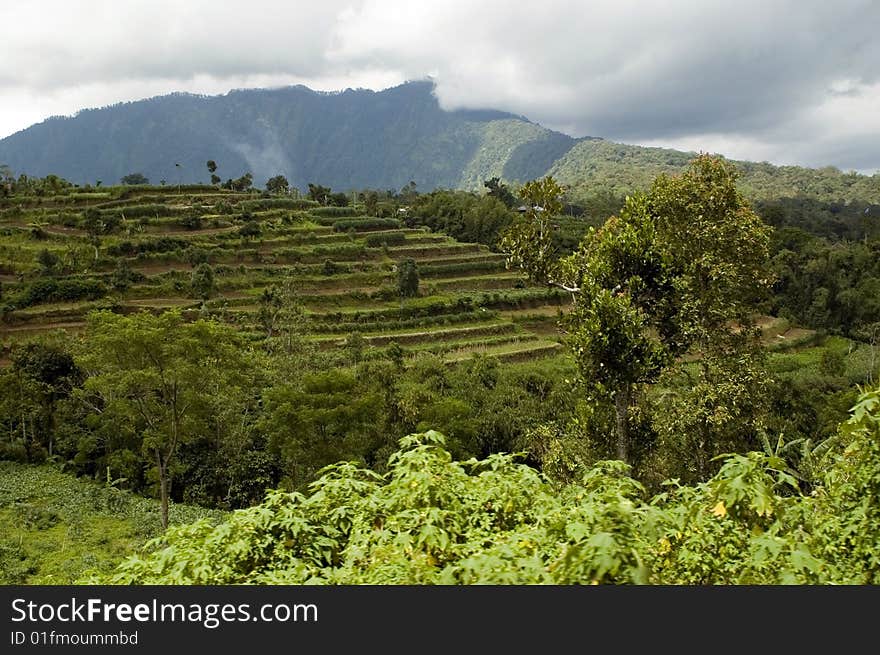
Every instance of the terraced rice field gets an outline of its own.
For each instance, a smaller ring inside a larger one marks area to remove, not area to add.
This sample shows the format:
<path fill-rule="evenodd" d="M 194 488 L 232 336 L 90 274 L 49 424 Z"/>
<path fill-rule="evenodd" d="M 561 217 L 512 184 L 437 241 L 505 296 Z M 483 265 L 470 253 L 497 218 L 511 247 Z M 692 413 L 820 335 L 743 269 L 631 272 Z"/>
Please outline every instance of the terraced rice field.
<path fill-rule="evenodd" d="M 187 316 L 209 316 L 232 323 L 256 338 L 265 331 L 259 320 L 260 299 L 265 289 L 291 280 L 307 315 L 307 338 L 321 348 L 342 348 L 355 333 L 361 335 L 366 349 L 378 352 L 396 342 L 409 356 L 430 351 L 453 363 L 480 353 L 514 361 L 553 354 L 560 348 L 556 321 L 566 298 L 556 291 L 525 285 L 519 274 L 505 270 L 504 257 L 481 245 L 464 243 L 398 221 L 365 216 L 361 207 L 339 208 L 321 207 L 311 201 L 223 191 L 209 187 L 187 188 L 181 193 L 170 187 L 117 187 L 99 192 L 31 199 L 27 205 L 16 199 L 0 200 L 0 281 L 2 285 L 1 360 L 15 341 L 54 330 L 82 331 L 88 311 L 104 308 L 123 313 L 180 309 Z M 420 273 L 419 296 L 402 299 L 397 293 L 397 265 L 408 257 L 415 261 Z M 193 270 L 202 261 L 213 268 L 215 288 L 207 299 L 197 297 L 192 284 Z"/>

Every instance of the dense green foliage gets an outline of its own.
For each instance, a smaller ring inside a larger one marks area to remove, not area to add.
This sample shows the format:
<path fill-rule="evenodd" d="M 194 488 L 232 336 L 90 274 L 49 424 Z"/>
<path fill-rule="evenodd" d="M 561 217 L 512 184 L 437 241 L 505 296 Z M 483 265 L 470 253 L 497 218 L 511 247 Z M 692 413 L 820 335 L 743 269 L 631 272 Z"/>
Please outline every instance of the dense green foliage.
<path fill-rule="evenodd" d="M 148 178 L 146 178 L 143 174 L 139 173 L 132 173 L 122 177 L 120 181 L 122 185 L 147 185 L 150 183 Z"/>
<path fill-rule="evenodd" d="M 167 312 L 158 317 L 143 312 L 126 318 L 109 312 L 95 312 L 89 316 L 89 324 L 78 362 L 87 375 L 77 400 L 89 410 L 88 424 L 103 438 L 121 441 L 126 446 L 113 448 L 112 457 L 140 460 L 142 455 L 148 472 L 159 485 L 163 525 L 167 524 L 170 491 L 181 447 L 189 441 L 216 435 L 232 427 L 220 423 L 220 417 L 228 417 L 230 411 L 246 405 L 244 353 L 234 331 L 207 321 L 184 323 L 179 313 Z M 99 452 L 107 448 L 100 438 L 92 447 Z"/>
<path fill-rule="evenodd" d="M 366 584 L 588 584 L 592 583 L 727 584 L 829 583 L 874 584 L 880 582 L 877 554 L 880 547 L 880 394 L 865 393 L 835 440 L 813 465 L 824 470 L 812 483 L 813 493 L 801 493 L 802 477 L 774 451 L 728 456 L 714 478 L 692 487 L 670 483 L 668 490 L 650 499 L 621 462 L 599 462 L 577 483 L 558 488 L 510 455 L 494 455 L 482 460 L 455 461 L 444 447 L 443 437 L 435 432 L 410 435 L 390 457 L 384 476 L 343 462 L 325 470 L 305 494 L 270 493 L 263 505 L 237 512 L 216 528 L 206 521 L 173 529 L 151 544 L 155 551 L 129 558 L 114 574 L 91 579 L 98 582 L 153 584 Z"/>
<path fill-rule="evenodd" d="M 877 255 L 880 250 L 879 205 L 861 202 L 845 203 L 824 203 L 801 199 L 769 201 L 757 204 L 765 221 L 777 228 L 773 241 L 773 267 L 776 278 L 771 311 L 801 324 L 870 340 L 874 324 L 880 322 L 880 272 Z"/>
<path fill-rule="evenodd" d="M 398 264 L 398 292 L 402 298 L 411 297 L 418 296 L 420 277 L 419 269 L 414 259 L 408 258 Z"/>
<path fill-rule="evenodd" d="M 800 492 L 817 494 L 833 488 L 825 474 L 843 441 L 835 435 L 861 385 L 878 378 L 880 330 L 873 328 L 872 263 L 871 206 L 782 200 L 757 204 L 780 228 L 770 238 L 775 267 L 794 261 L 768 301 L 756 306 L 754 271 L 763 267 L 767 230 L 748 209 L 722 161 L 711 160 L 681 176 L 659 178 L 648 192 L 625 199 L 597 188 L 581 205 L 549 180 L 508 187 L 488 166 L 484 193 L 439 190 L 420 194 L 414 180 L 394 189 L 342 193 L 312 182 L 313 200 L 211 186 L 125 186 L 73 189 L 62 180 L 33 180 L 0 203 L 0 303 L 0 458 L 33 463 L 52 461 L 70 472 L 160 499 L 225 509 L 245 508 L 288 493 L 310 494 L 322 468 L 344 461 L 359 481 L 373 481 L 369 503 L 388 504 L 398 526 L 426 524 L 387 495 L 403 461 L 419 450 L 419 465 L 449 482 L 458 500 L 423 506 L 468 514 L 438 524 L 452 545 L 411 552 L 431 567 L 419 572 L 393 560 L 408 537 L 393 531 L 375 548 L 361 535 L 362 552 L 388 580 L 464 581 L 489 580 L 494 573 L 464 571 L 490 540 L 535 533 L 528 581 L 772 581 L 737 561 L 709 575 L 697 556 L 698 573 L 661 562 L 664 536 L 676 547 L 669 524 L 715 519 L 683 510 L 690 493 L 718 508 L 718 477 L 759 479 L 784 465 L 795 470 Z M 540 514 L 545 509 L 594 535 L 608 519 L 641 563 L 599 573 L 594 560 L 565 574 L 564 549 L 588 548 Z M 540 244 L 551 273 L 569 292 L 505 271 L 505 255 L 492 251 L 510 225 L 532 227 L 521 254 Z M 644 364 L 659 364 L 634 385 L 626 423 L 631 436 L 627 468 L 603 462 L 614 455 L 619 422 L 607 395 L 609 374 Z M 498 490 L 469 485 L 494 466 L 535 495 L 517 517 L 493 515 Z M 305 566 L 316 579 L 368 580 L 374 572 L 329 571 L 345 559 L 351 533 L 314 528 L 334 541 L 331 568 L 311 559 Z M 816 284 L 829 289 L 828 322 L 796 319 Z M 49 552 L 14 551 L 26 580 L 57 559 Z M 412 439 L 395 455 L 401 437 L 433 430 L 446 434 L 445 443 L 420 451 Z M 587 518 L 565 504 L 570 489 L 618 509 L 593 506 Z M 614 520 L 629 505 L 658 525 Z M 666 344 L 658 359 L 632 348 L 635 343 Z M 607 342 L 581 336 L 592 315 Z M 698 531 L 688 549 L 710 548 L 713 537 Z M 661 495 L 670 477 L 684 485 L 670 497 Z M 786 482 L 779 497 L 799 498 L 799 490 Z M 803 327 L 805 323 L 847 335 L 831 337 Z M 498 453 L 522 452 L 525 468 Z M 779 566 L 781 579 L 809 580 Z M 519 580 L 500 564 L 499 579 Z M 594 340 L 610 357 L 595 359 Z M 775 307 L 783 317 L 753 315 Z M 607 350 L 622 334 L 624 349 Z M 271 545 L 284 558 L 289 544 Z M 770 530 L 766 514 L 754 526 Z M 510 124 L 491 133 L 511 136 Z M 741 329 L 755 319 L 755 333 Z"/>
<path fill-rule="evenodd" d="M 493 247 L 497 242 L 498 234 L 511 222 L 513 215 L 504 203 L 490 195 L 479 198 L 470 193 L 439 190 L 419 197 L 412 209 L 412 216 L 407 218 L 407 222 L 412 225 L 425 225 L 436 231 L 441 231 L 461 241 L 484 243 Z"/>
<path fill-rule="evenodd" d="M 698 446 L 693 452 L 699 479 L 707 474 L 706 463 L 718 449 L 717 420 L 711 417 L 731 411 L 726 403 L 737 404 L 732 398 L 754 392 L 752 378 L 761 376 L 757 353 L 757 333 L 751 330 L 751 318 L 769 283 L 768 258 L 769 231 L 735 188 L 735 171 L 721 159 L 701 155 L 681 176 L 658 176 L 648 193 L 628 197 L 622 210 L 597 230 L 590 230 L 575 253 L 557 260 L 552 237 L 555 216 L 561 209 L 562 188 L 550 177 L 525 184 L 521 193 L 530 208 L 504 231 L 499 247 L 508 255 L 508 265 L 520 268 L 532 280 L 558 286 L 572 294 L 572 309 L 566 317 L 567 338 L 593 405 L 605 402 L 615 408 L 616 457 L 632 464 L 633 442 L 630 416 L 644 386 L 656 382 L 663 373 L 672 371 L 689 352 L 700 358 L 700 375 L 692 382 L 678 413 L 673 412 L 654 430 L 697 436 Z M 754 429 L 744 414 L 736 422 L 736 430 L 751 433 Z M 657 417 L 676 405 L 674 393 L 671 399 Z M 708 418 L 701 418 L 696 408 L 703 402 Z M 750 371 L 738 385 L 731 382 L 744 371 Z M 686 416 L 689 423 L 684 430 L 680 420 Z"/>
<path fill-rule="evenodd" d="M 60 278 L 44 278 L 36 280 L 7 299 L 7 304 L 13 308 L 25 308 L 36 304 L 62 301 L 85 300 L 93 300 L 106 296 L 107 288 L 101 281 L 92 279 Z"/>
<path fill-rule="evenodd" d="M 405 220 L 408 226 L 423 226 L 449 235 L 459 240 L 482 243 L 496 251 L 502 235 L 515 219 L 519 210 L 514 211 L 494 196 L 491 190 L 484 197 L 471 192 L 439 190 L 419 196 Z M 620 210 L 624 203 L 624 197 L 605 195 L 578 204 L 564 203 L 561 210 L 566 214 L 554 216 L 554 229 L 551 235 L 553 252 L 561 255 L 570 253 L 576 249 L 589 228 L 601 226 L 607 218 Z M 522 188 L 517 191 L 522 195 Z"/>
<path fill-rule="evenodd" d="M 351 230 L 383 230 L 399 228 L 401 223 L 396 219 L 382 218 L 376 218 L 374 219 L 348 220 L 335 220 L 331 223 L 335 231 L 340 232 L 345 232 Z M 343 211 L 333 215 L 345 214 L 350 212 Z"/>
<path fill-rule="evenodd" d="M 579 141 L 549 167 L 546 172 L 570 188 L 572 196 L 577 199 L 585 199 L 592 196 L 597 188 L 618 195 L 637 190 L 647 190 L 655 177 L 661 174 L 676 174 L 686 169 L 695 154 L 660 148 L 649 148 L 615 143 L 599 139 L 585 139 Z M 803 197 L 829 202 L 844 203 L 850 201 L 880 202 L 880 186 L 877 175 L 866 176 L 851 172 L 845 173 L 833 167 L 810 169 L 793 166 L 774 166 L 768 163 L 734 161 L 741 174 L 739 186 L 744 195 L 752 200 Z"/>

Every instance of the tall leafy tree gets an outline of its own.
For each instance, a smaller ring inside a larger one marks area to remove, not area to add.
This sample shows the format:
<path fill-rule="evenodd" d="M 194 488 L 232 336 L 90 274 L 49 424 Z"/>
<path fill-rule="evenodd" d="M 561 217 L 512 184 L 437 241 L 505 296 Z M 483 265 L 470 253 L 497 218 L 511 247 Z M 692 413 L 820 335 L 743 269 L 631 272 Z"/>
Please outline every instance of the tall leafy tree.
<path fill-rule="evenodd" d="M 417 183 L 411 179 L 407 184 L 402 187 L 399 193 L 399 197 L 401 201 L 408 204 L 413 202 L 418 198 Z"/>
<path fill-rule="evenodd" d="M 194 294 L 202 300 L 206 300 L 210 298 L 216 290 L 215 276 L 213 267 L 207 263 L 200 263 L 193 271 L 191 275 L 191 287 Z"/>
<path fill-rule="evenodd" d="M 145 185 L 149 184 L 149 179 L 141 173 L 132 173 L 121 178 L 120 182 L 124 185 Z"/>
<path fill-rule="evenodd" d="M 327 205 L 331 194 L 331 187 L 325 187 L 319 184 L 308 183 L 308 191 L 309 199 L 318 202 L 322 205 Z"/>
<path fill-rule="evenodd" d="M 211 184 L 217 186 L 222 182 L 220 176 L 216 175 L 216 171 L 218 167 L 216 162 L 213 160 L 209 160 L 205 163 L 210 174 Z"/>
<path fill-rule="evenodd" d="M 352 373 L 339 369 L 330 369 L 319 372 L 302 375 L 268 389 L 263 398 L 264 413 L 259 425 L 267 436 L 268 449 L 282 466 L 288 484 L 296 488 L 305 488 L 321 468 L 343 459 L 365 461 L 371 453 L 385 443 L 387 437 L 381 432 L 382 420 L 382 400 L 380 395 L 369 388 Z"/>
<path fill-rule="evenodd" d="M 342 207 L 346 207 L 350 204 L 350 200 L 347 194 L 343 192 L 336 192 L 328 196 L 328 203 L 332 206 Z"/>
<path fill-rule="evenodd" d="M 376 216 L 378 207 L 379 195 L 375 190 L 369 190 L 363 195 L 364 210 L 367 215 Z"/>
<path fill-rule="evenodd" d="M 484 181 L 484 186 L 487 190 L 487 195 L 494 197 L 505 204 L 508 208 L 512 208 L 516 202 L 516 198 L 507 186 L 502 182 L 500 178 L 496 176 L 488 180 Z"/>
<path fill-rule="evenodd" d="M 283 283 L 271 285 L 263 290 L 259 302 L 258 319 L 266 334 L 267 345 L 270 350 L 276 350 L 276 336 L 282 349 L 286 354 L 290 355 L 302 345 L 302 338 L 305 334 L 307 326 L 307 318 L 306 313 L 293 280 L 287 278 Z"/>
<path fill-rule="evenodd" d="M 552 237 L 554 228 L 553 218 L 562 212 L 562 203 L 563 189 L 551 176 L 525 183 L 520 192 L 520 196 L 526 204 L 526 211 L 502 233 L 499 245 L 500 249 L 508 255 L 508 266 L 516 266 L 522 269 L 532 281 L 559 285 L 571 290 L 561 283 L 553 270 L 557 263 Z"/>
<path fill-rule="evenodd" d="M 146 312 L 124 317 L 105 310 L 89 314 L 86 337 L 76 361 L 87 376 L 81 397 L 96 415 L 98 423 L 111 422 L 117 430 L 140 435 L 144 463 L 151 471 L 158 485 L 163 529 L 167 526 L 169 501 L 177 457 L 182 446 L 208 431 L 211 418 L 223 406 L 229 404 L 235 390 L 243 388 L 247 366 L 245 351 L 236 332 L 230 327 L 202 320 L 186 324 L 179 312 L 167 312 L 157 317 Z"/>
<path fill-rule="evenodd" d="M 412 258 L 408 258 L 398 263 L 398 291 L 401 298 L 413 297 L 418 295 L 420 279 L 418 269 L 416 262 Z"/>
<path fill-rule="evenodd" d="M 11 354 L 12 363 L 11 372 L 18 383 L 18 394 L 10 393 L 10 399 L 14 399 L 20 406 L 16 414 L 22 416 L 29 413 L 29 421 L 21 420 L 21 426 L 25 435 L 29 424 L 33 441 L 32 448 L 45 448 L 50 458 L 54 453 L 54 447 L 57 417 L 56 408 L 59 402 L 69 396 L 82 380 L 81 372 L 77 367 L 71 354 L 58 344 L 47 342 L 32 342 L 14 349 Z"/>
<path fill-rule="evenodd" d="M 269 193 L 276 194 L 286 194 L 289 192 L 290 188 L 289 182 L 285 176 L 281 175 L 277 175 L 267 180 L 266 185 L 266 189 Z"/>
<path fill-rule="evenodd" d="M 618 217 L 613 217 L 599 230 L 590 234 L 574 255 L 560 262 L 554 274 L 559 284 L 572 292 L 575 303 L 565 322 L 569 341 L 582 377 L 597 398 L 613 403 L 615 414 L 616 455 L 620 460 L 631 461 L 630 413 L 641 385 L 655 381 L 659 374 L 684 347 L 676 342 L 675 302 L 669 267 L 657 245 L 654 227 L 646 212 L 645 198 L 634 198 L 629 201 Z"/>
<path fill-rule="evenodd" d="M 527 213 L 504 233 L 500 245 L 508 255 L 508 264 L 518 266 L 534 280 L 558 286 L 572 294 L 573 306 L 565 325 L 582 378 L 594 400 L 611 402 L 615 410 L 616 454 L 619 459 L 631 462 L 630 414 L 642 385 L 653 382 L 689 349 L 701 358 L 705 380 L 715 365 L 736 360 L 728 352 L 721 356 L 715 345 L 735 328 L 750 334 L 750 317 L 756 302 L 770 285 L 768 258 L 769 230 L 735 189 L 736 171 L 721 159 L 704 156 L 697 157 L 680 177 L 659 176 L 648 193 L 629 197 L 622 211 L 598 230 L 591 229 L 574 255 L 558 260 L 552 248 L 553 216 L 560 211 L 562 190 L 551 177 L 525 185 L 521 195 L 528 204 Z"/>

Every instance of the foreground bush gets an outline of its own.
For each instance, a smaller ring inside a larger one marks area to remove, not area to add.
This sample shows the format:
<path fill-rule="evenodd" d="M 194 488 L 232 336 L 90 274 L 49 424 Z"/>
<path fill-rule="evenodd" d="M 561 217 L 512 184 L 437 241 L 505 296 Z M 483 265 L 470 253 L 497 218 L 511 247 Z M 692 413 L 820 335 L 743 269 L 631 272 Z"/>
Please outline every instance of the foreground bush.
<path fill-rule="evenodd" d="M 345 462 L 328 468 L 306 495 L 272 491 L 262 505 L 235 512 L 229 520 L 215 527 L 206 521 L 173 528 L 149 545 L 150 553 L 130 558 L 112 574 L 88 582 L 154 584 L 365 584 L 580 584 L 603 583 L 721 584 L 831 583 L 874 584 L 880 582 L 880 397 L 875 391 L 862 396 L 852 415 L 823 454 L 826 473 L 808 495 L 801 492 L 796 474 L 773 452 L 729 456 L 716 477 L 691 488 L 671 483 L 669 492 L 648 499 L 621 462 L 600 462 L 577 484 L 559 489 L 510 455 L 493 455 L 482 461 L 453 462 L 438 432 L 406 436 L 383 477 Z"/>

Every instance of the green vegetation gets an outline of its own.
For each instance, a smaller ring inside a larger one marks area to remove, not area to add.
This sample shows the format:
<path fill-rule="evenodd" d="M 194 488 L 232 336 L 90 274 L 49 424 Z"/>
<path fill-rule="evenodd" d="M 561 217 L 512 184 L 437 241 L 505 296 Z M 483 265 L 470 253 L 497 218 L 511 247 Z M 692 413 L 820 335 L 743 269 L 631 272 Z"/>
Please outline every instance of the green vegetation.
<path fill-rule="evenodd" d="M 109 497 L 152 496 L 152 532 L 107 520 L 106 560 L 72 564 L 66 581 L 95 568 L 97 579 L 171 580 L 153 550 L 170 544 L 195 580 L 358 582 L 840 582 L 870 579 L 870 566 L 834 557 L 836 525 L 858 540 L 875 538 L 859 521 L 853 494 L 868 494 L 869 478 L 828 477 L 854 458 L 852 430 L 837 431 L 860 392 L 880 379 L 871 255 L 878 236 L 852 203 L 768 201 L 749 207 L 728 162 L 700 157 L 681 176 L 662 177 L 627 201 L 599 189 L 580 206 L 552 177 L 509 188 L 496 173 L 479 193 L 442 190 L 420 193 L 412 179 L 400 188 L 347 194 L 311 182 L 307 200 L 275 178 L 270 192 L 252 188 L 253 176 L 186 187 L 131 185 L 76 189 L 61 179 L 30 181 L 0 200 L 0 459 L 18 462 L 9 469 L 110 481 Z M 54 551 L 36 549 L 37 542 L 58 543 L 49 523 L 45 532 L 0 533 L 13 578 L 33 582 L 59 569 Z M 155 543 L 129 568 L 110 574 L 110 560 L 132 553 L 183 503 L 234 513 L 226 527 L 192 526 Z M 236 532 L 239 520 L 257 525 L 252 536 Z M 507 257 L 530 274 L 504 269 Z M 288 535 L 283 542 L 259 539 L 269 533 Z M 216 579 L 201 567 L 216 558 Z"/>
<path fill-rule="evenodd" d="M 769 285 L 768 229 L 750 209 L 736 189 L 734 171 L 721 161 L 702 155 L 681 177 L 659 176 L 648 193 L 629 197 L 619 215 L 608 220 L 599 231 L 590 230 L 575 254 L 561 260 L 553 259 L 552 217 L 561 212 L 563 190 L 551 177 L 525 184 L 521 193 L 530 209 L 503 234 L 501 245 L 512 265 L 519 266 L 533 280 L 555 285 L 572 294 L 572 311 L 567 315 L 568 339 L 579 368 L 581 380 L 595 403 L 603 401 L 615 409 L 616 458 L 632 464 L 633 437 L 630 417 L 645 386 L 657 382 L 661 375 L 671 375 L 688 352 L 699 356 L 700 370 L 679 398 L 672 392 L 663 410 L 656 413 L 658 434 L 691 435 L 699 442 L 694 449 L 698 479 L 706 477 L 708 461 L 722 448 L 746 445 L 723 441 L 721 421 L 701 417 L 730 413 L 730 406 L 741 406 L 735 429 L 743 441 L 754 428 L 742 411 L 743 402 L 763 374 L 758 359 L 757 332 L 751 330 L 751 314 Z"/>
<path fill-rule="evenodd" d="M 121 178 L 120 183 L 126 185 L 148 185 L 150 180 L 141 173 L 133 173 L 125 176 Z"/>
<path fill-rule="evenodd" d="M 185 325 L 179 313 L 171 311 L 156 317 L 145 312 L 126 317 L 107 312 L 92 312 L 78 365 L 88 373 L 79 399 L 93 411 L 92 426 L 97 433 L 116 432 L 116 439 L 133 442 L 113 453 L 124 458 L 135 458 L 143 452 L 143 464 L 158 482 L 163 527 L 167 527 L 170 490 L 179 452 L 189 440 L 211 427 L 218 436 L 229 426 L 218 422 L 218 417 L 229 417 L 234 408 L 246 406 L 243 396 L 243 351 L 233 330 L 217 324 L 201 320 Z"/>
<path fill-rule="evenodd" d="M 716 476 L 691 488 L 670 482 L 668 490 L 650 499 L 620 461 L 599 462 L 576 483 L 558 488 L 510 455 L 494 455 L 483 460 L 454 461 L 437 432 L 409 435 L 389 458 L 384 476 L 348 463 L 329 467 L 305 494 L 270 493 L 263 505 L 238 512 L 217 527 L 206 521 L 173 529 L 150 544 L 155 551 L 131 557 L 112 574 L 91 578 L 94 583 L 155 584 L 582 584 L 619 583 L 692 584 L 876 584 L 880 582 L 876 562 L 880 491 L 880 394 L 865 394 L 829 449 L 809 463 L 822 474 L 808 481 L 789 467 L 777 449 L 727 456 Z"/>
<path fill-rule="evenodd" d="M 398 291 L 401 297 L 404 298 L 417 296 L 419 291 L 419 270 L 415 260 L 408 258 L 398 264 Z"/>
<path fill-rule="evenodd" d="M 317 201 L 270 197 L 215 188 L 165 195 L 160 187 L 108 187 L 99 196 L 81 191 L 75 203 L 63 194 L 50 205 L 27 206 L 36 196 L 13 196 L 3 225 L 24 225 L 46 217 L 46 239 L 34 239 L 24 229 L 5 232 L 0 245 L 19 254 L 6 271 L 16 280 L 4 283 L 2 337 L 9 366 L 1 371 L 4 458 L 34 462 L 58 458 L 79 475 L 100 476 L 108 466 L 124 488 L 158 497 L 225 508 L 244 507 L 259 501 L 265 490 L 281 484 L 301 489 L 323 465 L 345 457 L 380 466 L 396 440 L 418 426 L 440 420 L 457 453 L 483 456 L 498 447 L 511 448 L 533 418 L 546 417 L 555 405 L 540 408 L 553 378 L 568 366 L 545 368 L 537 359 L 553 356 L 557 343 L 499 315 L 498 309 L 556 307 L 560 296 L 538 287 L 525 287 L 503 272 L 501 257 L 482 247 L 400 224 L 397 219 L 366 217 L 362 207 L 322 207 Z M 475 353 L 517 363 L 490 377 L 493 387 L 474 400 L 470 360 Z M 34 368 L 26 355 L 30 351 L 67 357 L 67 372 Z M 217 370 L 212 348 L 242 355 Z M 290 430 L 288 406 L 277 399 L 296 398 L 298 429 Z M 420 372 L 433 367 L 443 372 L 421 381 Z M 556 333 L 552 321 L 541 324 L 542 334 Z M 81 243 L 86 250 L 81 258 L 68 257 Z M 210 365 L 190 360 L 201 351 Z M 438 289 L 451 281 L 457 291 Z M 330 436 L 339 442 L 320 446 Z"/>
<path fill-rule="evenodd" d="M 880 271 L 877 254 L 880 247 L 880 231 L 875 220 L 880 214 L 880 206 L 863 203 L 838 204 L 807 202 L 776 201 L 761 204 L 767 222 L 777 227 L 773 241 L 773 268 L 776 279 L 771 311 L 798 323 L 836 332 L 872 342 L 876 324 L 880 324 Z"/>
<path fill-rule="evenodd" d="M 108 573 L 124 558 L 161 533 L 159 504 L 118 487 L 126 481 L 117 478 L 92 481 L 77 479 L 48 465 L 35 466 L 0 461 L 0 540 L 0 584 L 72 584 L 88 573 Z M 223 517 L 223 513 L 192 506 L 173 504 L 169 510 L 169 525 L 187 524 L 203 518 L 215 523 Z"/>
<path fill-rule="evenodd" d="M 545 171 L 569 187 L 574 199 L 585 200 L 593 196 L 597 188 L 616 195 L 622 195 L 637 190 L 647 190 L 655 177 L 661 174 L 677 174 L 686 169 L 695 154 L 660 148 L 649 148 L 615 143 L 599 139 L 580 140 Z M 791 166 L 774 166 L 768 163 L 733 161 L 740 172 L 740 188 L 744 195 L 753 200 L 788 198 L 809 198 L 821 201 L 844 203 L 854 201 L 880 203 L 880 186 L 877 182 L 877 176 L 869 177 L 852 172 L 846 173 L 832 167 L 813 169 Z"/>

